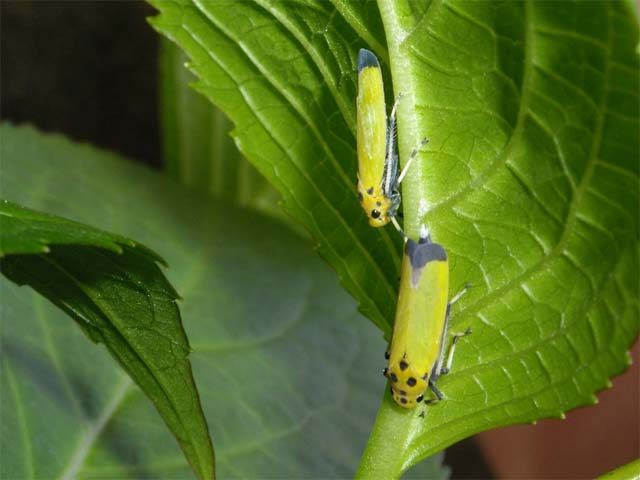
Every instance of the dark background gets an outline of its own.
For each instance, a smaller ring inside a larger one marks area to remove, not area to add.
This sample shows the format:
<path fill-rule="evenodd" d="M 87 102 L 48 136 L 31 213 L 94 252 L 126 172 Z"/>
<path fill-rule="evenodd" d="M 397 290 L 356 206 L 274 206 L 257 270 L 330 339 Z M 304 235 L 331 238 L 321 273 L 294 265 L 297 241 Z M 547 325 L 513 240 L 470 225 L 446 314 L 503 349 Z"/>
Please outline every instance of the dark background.
<path fill-rule="evenodd" d="M 146 23 L 146 18 L 154 14 L 154 9 L 142 1 L 42 1 L 0 0 L 0 118 L 17 124 L 30 123 L 45 131 L 62 133 L 76 140 L 86 141 L 156 167 L 161 166 L 161 156 L 157 103 L 157 72 L 158 34 Z"/>

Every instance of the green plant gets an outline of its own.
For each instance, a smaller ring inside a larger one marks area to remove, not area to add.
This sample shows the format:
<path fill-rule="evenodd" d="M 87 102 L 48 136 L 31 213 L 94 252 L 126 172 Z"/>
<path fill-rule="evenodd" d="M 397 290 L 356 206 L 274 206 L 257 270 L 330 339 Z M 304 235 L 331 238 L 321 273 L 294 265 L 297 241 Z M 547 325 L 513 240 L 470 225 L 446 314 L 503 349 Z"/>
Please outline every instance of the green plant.
<path fill-rule="evenodd" d="M 568 409 L 593 402 L 594 394 L 627 365 L 626 350 L 638 332 L 638 26 L 625 3 L 449 2 L 410 3 L 332 2 L 223 2 L 153 0 L 160 13 L 151 24 L 185 50 L 198 80 L 193 87 L 230 116 L 235 144 L 279 194 L 228 150 L 215 153 L 207 130 L 194 130 L 214 114 L 204 106 L 184 115 L 193 98 L 185 93 L 184 83 L 167 79 L 164 90 L 166 151 L 170 153 L 169 171 L 187 184 L 225 197 L 194 193 L 168 179 L 105 153 L 27 128 L 2 127 L 3 198 L 117 232 L 148 245 L 168 260 L 168 278 L 182 296 L 181 309 L 193 353 L 189 355 L 217 455 L 216 469 L 221 476 L 345 476 L 357 470 L 360 477 L 395 478 L 426 457 L 471 434 L 498 426 L 561 415 Z M 62 314 L 31 293 L 4 282 L 3 316 L 9 320 L 3 338 L 3 425 L 21 440 L 2 449 L 3 473 L 13 476 L 187 476 L 188 468 L 148 402 L 103 352 L 84 341 Z M 392 229 L 370 229 L 355 197 L 355 58 L 361 46 L 372 48 L 383 62 L 388 98 L 404 92 L 398 115 L 401 162 L 423 135 L 431 139 L 403 184 L 404 226 L 413 238 L 423 222 L 451 256 L 452 291 L 471 281 L 473 285 L 452 318 L 453 329 L 471 327 L 475 333 L 458 350 L 454 372 L 438 384 L 449 399 L 426 410 L 425 418 L 397 408 L 387 393 L 377 406 L 384 342 L 355 312 L 353 301 L 336 287 L 335 278 L 274 209 L 273 199 L 281 195 L 285 210 L 306 229 L 361 310 L 388 339 L 394 315 L 401 242 Z M 4 249 L 11 230 L 3 228 L 3 273 L 25 252 Z M 197 476 L 211 477 L 207 456 L 189 456 Z M 166 73 L 178 71 L 178 53 L 166 46 Z M 220 171 L 234 172 L 239 183 L 218 182 Z M 56 255 L 60 240 L 44 238 Z M 26 252 L 41 260 L 52 255 Z"/>

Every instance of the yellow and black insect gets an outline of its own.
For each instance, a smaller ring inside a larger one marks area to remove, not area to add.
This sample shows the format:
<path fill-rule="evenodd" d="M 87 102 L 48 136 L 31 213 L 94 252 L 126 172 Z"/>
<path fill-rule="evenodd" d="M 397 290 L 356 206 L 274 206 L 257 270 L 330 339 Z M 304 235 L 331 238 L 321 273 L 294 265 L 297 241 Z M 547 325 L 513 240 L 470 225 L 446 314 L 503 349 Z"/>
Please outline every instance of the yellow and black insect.
<path fill-rule="evenodd" d="M 390 349 L 386 355 L 389 361 L 388 366 L 383 372 L 390 381 L 392 395 L 397 404 L 406 408 L 414 408 L 422 401 L 427 387 L 431 389 L 439 401 L 444 397 L 434 384 L 440 375 L 448 373 L 452 362 L 456 344 L 460 337 L 469 334 L 471 330 L 454 336 L 446 365 L 443 365 L 448 323 L 451 306 L 465 293 L 468 286 L 448 302 L 449 274 L 447 254 L 442 246 L 431 241 L 428 231 L 423 227 L 418 242 L 408 238 L 405 245 L 405 253 L 401 269 L 400 291 Z"/>
<path fill-rule="evenodd" d="M 402 232 L 395 218 L 401 199 L 398 188 L 417 152 L 419 147 L 413 150 L 402 172 L 398 176 L 398 157 L 395 141 L 396 119 L 396 110 L 400 95 L 394 104 L 388 122 L 387 118 L 381 69 L 377 58 L 370 50 L 360 49 L 358 59 L 357 133 L 358 173 L 357 196 L 369 219 L 369 224 L 374 227 L 381 227 L 392 221 L 398 230 Z M 428 140 L 424 138 L 419 146 L 425 144 Z"/>

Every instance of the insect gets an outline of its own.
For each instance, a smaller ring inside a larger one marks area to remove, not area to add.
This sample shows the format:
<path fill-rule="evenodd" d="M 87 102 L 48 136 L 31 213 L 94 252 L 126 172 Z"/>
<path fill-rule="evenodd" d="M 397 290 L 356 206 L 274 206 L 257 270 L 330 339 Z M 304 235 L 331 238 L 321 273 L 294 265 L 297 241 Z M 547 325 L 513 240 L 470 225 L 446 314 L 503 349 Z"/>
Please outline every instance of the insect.
<path fill-rule="evenodd" d="M 395 218 L 401 199 L 398 189 L 411 163 L 416 156 L 420 147 L 429 141 L 425 138 L 412 152 L 402 172 L 398 175 L 398 156 L 395 142 L 396 122 L 396 111 L 401 95 L 399 95 L 393 106 L 389 120 L 387 118 L 381 69 L 377 57 L 368 49 L 360 49 L 358 57 L 357 135 L 358 173 L 357 196 L 368 217 L 370 226 L 381 227 L 392 221 L 397 230 L 402 232 Z"/>
<path fill-rule="evenodd" d="M 449 275 L 447 254 L 442 246 L 431 241 L 429 233 L 423 225 L 418 242 L 408 238 L 405 245 L 405 253 L 401 269 L 401 285 L 390 348 L 386 355 L 389 363 L 383 374 L 390 380 L 392 396 L 397 404 L 406 408 L 414 408 L 423 400 L 427 387 L 436 395 L 437 402 L 444 397 L 435 384 L 440 375 L 448 373 L 451 367 L 456 344 L 459 338 L 472 332 L 469 328 L 465 333 L 454 336 L 446 365 L 443 365 L 449 317 L 451 307 L 466 291 L 469 285 L 448 302 Z"/>

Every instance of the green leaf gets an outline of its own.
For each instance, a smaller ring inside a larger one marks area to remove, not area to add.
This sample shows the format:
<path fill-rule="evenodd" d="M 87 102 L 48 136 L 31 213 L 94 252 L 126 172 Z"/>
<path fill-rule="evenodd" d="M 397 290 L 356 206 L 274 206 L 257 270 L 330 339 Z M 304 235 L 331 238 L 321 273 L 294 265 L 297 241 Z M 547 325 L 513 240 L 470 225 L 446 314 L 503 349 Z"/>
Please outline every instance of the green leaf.
<path fill-rule="evenodd" d="M 532 2 L 497 4 L 462 2 L 436 4 L 427 12 L 411 11 L 400 3 L 381 3 L 395 84 L 416 93 L 400 110 L 399 143 L 407 148 L 424 128 L 435 124 L 442 134 L 432 140 L 420 174 L 412 175 L 404 184 L 405 225 L 411 233 L 423 222 L 429 225 L 452 256 L 454 286 L 466 277 L 476 286 L 462 302 L 462 310 L 453 323 L 453 329 L 473 328 L 474 338 L 458 349 L 456 374 L 442 380 L 441 387 L 450 400 L 429 410 L 425 423 L 404 416 L 388 401 L 383 404 L 360 471 L 361 477 L 403 471 L 423 457 L 463 437 L 491 427 L 562 415 L 565 410 L 597 401 L 593 393 L 610 385 L 609 377 L 624 370 L 630 361 L 626 351 L 638 333 L 638 107 L 638 56 L 634 53 L 639 27 L 623 3 L 601 2 L 583 4 Z M 381 439 L 390 432 L 410 443 L 409 449 L 394 449 L 395 443 Z M 396 467 L 378 464 L 381 453 L 398 461 Z M 445 163 L 449 168 L 432 168 Z"/>
<path fill-rule="evenodd" d="M 598 480 L 636 480 L 640 479 L 640 458 L 633 461 L 616 469 L 605 474 L 599 477 L 598 476 Z"/>
<path fill-rule="evenodd" d="M 0 243 L 3 255 L 0 268 L 5 276 L 19 285 L 29 285 L 72 317 L 94 342 L 104 343 L 112 355 L 153 402 L 200 478 L 212 478 L 214 462 L 213 450 L 188 359 L 190 349 L 181 322 L 179 311 L 175 301 L 179 297 L 155 263 L 159 258 L 156 254 L 128 239 L 59 217 L 24 208 L 4 200 L 0 205 Z M 7 144 L 3 148 L 3 157 L 16 158 L 21 145 L 13 143 L 10 131 Z M 66 473 L 70 478 L 77 473 L 72 466 Z"/>
<path fill-rule="evenodd" d="M 451 319 L 454 331 L 471 327 L 475 334 L 459 347 L 453 372 L 439 383 L 449 400 L 427 409 L 425 420 L 396 408 L 387 396 L 384 402 L 359 474 L 389 478 L 400 474 L 421 459 L 464 437 L 489 428 L 552 416 L 594 401 L 594 392 L 609 385 L 609 377 L 623 370 L 628 362 L 626 350 L 638 332 L 638 84 L 638 27 L 632 11 L 623 2 L 379 2 L 386 41 L 380 35 L 370 4 L 353 6 L 344 2 L 218 2 L 177 0 L 150 2 L 161 11 L 152 24 L 186 51 L 201 82 L 196 86 L 235 122 L 239 148 L 283 195 L 285 206 L 318 240 L 319 248 L 367 316 L 388 335 L 394 314 L 400 254 L 398 238 L 392 231 L 369 229 L 355 197 L 354 109 L 357 50 L 368 45 L 389 65 L 394 88 L 387 98 L 404 93 L 398 112 L 398 135 L 401 164 L 423 136 L 430 137 L 403 184 L 404 226 L 413 238 L 423 222 L 450 254 L 453 292 L 469 281 L 474 286 Z"/>
<path fill-rule="evenodd" d="M 193 351 L 189 355 L 210 429 L 216 440 L 216 469 L 219 477 L 337 478 L 353 476 L 377 407 L 377 393 L 385 381 L 373 364 L 382 367 L 384 343 L 378 331 L 356 313 L 354 301 L 337 286 L 335 275 L 300 238 L 270 218 L 220 200 L 194 193 L 157 173 L 86 145 L 76 145 L 61 137 L 39 134 L 31 129 L 2 126 L 2 164 L 3 194 L 19 202 L 84 222 L 100 220 L 101 226 L 147 243 L 164 254 L 172 267 L 166 273 L 182 296 L 181 311 Z M 93 347 L 62 312 L 31 291 L 0 278 L 0 309 L 5 327 L 2 332 L 0 471 L 0 478 L 193 478 L 189 466 L 150 402 L 114 363 L 104 349 Z M 444 478 L 439 458 L 419 474 L 424 478 Z"/>
<path fill-rule="evenodd" d="M 120 254 L 124 253 L 124 248 L 135 249 L 138 255 L 152 262 L 158 262 L 166 266 L 166 262 L 158 255 L 146 247 L 119 235 L 102 231 L 86 225 L 42 212 L 31 210 L 6 200 L 0 200 L 0 258 L 10 255 L 21 254 L 33 254 L 50 253 L 50 245 L 73 245 L 81 247 L 95 247 L 111 251 Z M 8 152 L 9 156 L 14 152 Z"/>
<path fill-rule="evenodd" d="M 354 144 L 355 118 L 355 50 L 350 44 L 357 41 L 356 33 L 328 2 L 215 2 L 162 1 L 150 2 L 163 12 L 152 20 L 152 25 L 181 46 L 191 58 L 190 67 L 201 80 L 194 87 L 211 100 L 236 124 L 235 137 L 239 149 L 278 190 L 283 196 L 284 208 L 318 239 L 320 252 L 337 271 L 343 284 L 360 303 L 360 307 L 386 334 L 390 333 L 397 292 L 396 278 L 400 262 L 401 240 L 392 228 L 376 230 L 370 228 L 355 196 L 356 165 Z M 375 27 L 367 28 L 365 22 L 359 27 L 370 32 L 377 31 Z"/>

